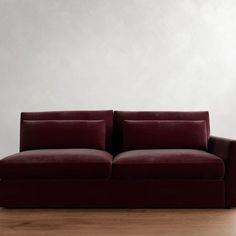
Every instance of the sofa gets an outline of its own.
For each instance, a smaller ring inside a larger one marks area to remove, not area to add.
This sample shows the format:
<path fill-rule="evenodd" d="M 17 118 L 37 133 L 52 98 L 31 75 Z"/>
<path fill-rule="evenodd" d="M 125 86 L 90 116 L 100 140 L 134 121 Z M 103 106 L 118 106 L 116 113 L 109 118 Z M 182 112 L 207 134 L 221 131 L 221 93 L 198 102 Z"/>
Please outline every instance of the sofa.
<path fill-rule="evenodd" d="M 223 138 L 210 136 L 210 128 L 209 115 L 208 111 L 188 112 L 140 111 L 122 111 L 103 110 L 99 111 L 64 111 L 42 112 L 25 112 L 21 113 L 20 132 L 20 152 L 0 159 L 0 207 L 15 208 L 154 208 L 230 208 L 236 206 L 236 141 Z"/>

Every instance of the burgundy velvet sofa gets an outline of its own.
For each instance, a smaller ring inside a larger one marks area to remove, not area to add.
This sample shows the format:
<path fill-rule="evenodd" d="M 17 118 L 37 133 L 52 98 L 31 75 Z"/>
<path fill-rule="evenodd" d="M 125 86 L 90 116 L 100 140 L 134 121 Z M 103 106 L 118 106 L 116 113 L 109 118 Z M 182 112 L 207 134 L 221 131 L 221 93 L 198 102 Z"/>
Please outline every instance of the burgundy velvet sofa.
<path fill-rule="evenodd" d="M 228 208 L 236 206 L 236 141 L 217 137 L 210 137 L 209 113 L 205 111 L 200 112 L 118 111 L 104 110 L 106 111 L 76 111 L 54 112 L 27 112 L 21 114 L 20 141 L 20 152 L 0 160 L 0 207 L 21 208 L 52 208 L 56 207 L 67 208 L 73 207 L 84 208 L 152 208 L 156 207 L 193 208 Z"/>

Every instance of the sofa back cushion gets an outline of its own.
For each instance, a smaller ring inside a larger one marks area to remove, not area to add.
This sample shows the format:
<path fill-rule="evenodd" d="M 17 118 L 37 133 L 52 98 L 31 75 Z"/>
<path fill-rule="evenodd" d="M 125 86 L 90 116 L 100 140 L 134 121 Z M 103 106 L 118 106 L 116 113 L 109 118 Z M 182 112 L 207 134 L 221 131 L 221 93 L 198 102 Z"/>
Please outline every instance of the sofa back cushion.
<path fill-rule="evenodd" d="M 207 141 L 208 141 L 210 133 L 209 114 L 207 111 L 185 112 L 165 111 L 115 111 L 114 114 L 114 151 L 116 154 L 122 152 L 123 150 L 123 135 L 124 121 L 127 120 L 147 120 L 172 121 L 205 121 L 207 136 Z"/>
<path fill-rule="evenodd" d="M 125 120 L 123 127 L 123 150 L 125 151 L 139 149 L 162 149 L 179 148 L 194 149 L 198 149 L 207 150 L 207 135 L 206 122 L 201 120 L 200 121 L 164 120 Z"/>
<path fill-rule="evenodd" d="M 90 148 L 111 151 L 112 147 L 112 142 L 113 111 L 76 111 L 54 112 L 37 112 L 21 113 L 21 120 L 20 145 L 20 151 L 36 149 L 65 148 Z"/>
<path fill-rule="evenodd" d="M 25 120 L 22 125 L 23 129 L 23 134 L 25 138 L 22 144 L 22 149 L 25 150 L 34 149 L 38 149 L 77 148 L 88 148 L 104 150 L 105 148 L 105 124 L 104 120 L 42 120 L 38 121 L 32 120 Z"/>

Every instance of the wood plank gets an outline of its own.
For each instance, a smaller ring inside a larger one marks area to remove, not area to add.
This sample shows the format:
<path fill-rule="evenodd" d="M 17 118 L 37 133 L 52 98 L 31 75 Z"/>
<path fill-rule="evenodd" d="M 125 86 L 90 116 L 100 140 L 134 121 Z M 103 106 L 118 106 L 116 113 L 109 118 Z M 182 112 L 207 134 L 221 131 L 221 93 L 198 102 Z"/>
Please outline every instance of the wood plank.
<path fill-rule="evenodd" d="M 13 235 L 22 236 L 70 236 L 74 235 L 85 236 L 115 236 L 119 235 L 140 236 L 152 236 L 156 235 L 167 236 L 236 236 L 236 209 L 0 209 L 0 236 L 9 236 Z"/>

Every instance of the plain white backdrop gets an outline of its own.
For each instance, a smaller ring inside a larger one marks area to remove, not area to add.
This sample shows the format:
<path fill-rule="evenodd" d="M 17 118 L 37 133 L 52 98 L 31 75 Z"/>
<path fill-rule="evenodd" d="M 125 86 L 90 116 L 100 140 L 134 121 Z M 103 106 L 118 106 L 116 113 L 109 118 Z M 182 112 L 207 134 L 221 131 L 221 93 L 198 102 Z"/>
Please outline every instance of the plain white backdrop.
<path fill-rule="evenodd" d="M 182 110 L 187 111 L 206 110 L 210 112 L 212 134 L 231 138 L 236 138 L 236 20 L 236 0 L 72 0 L 0 0 L 0 157 L 17 152 L 19 147 L 19 120 L 21 111 L 75 110 L 86 109 L 143 110 Z"/>

